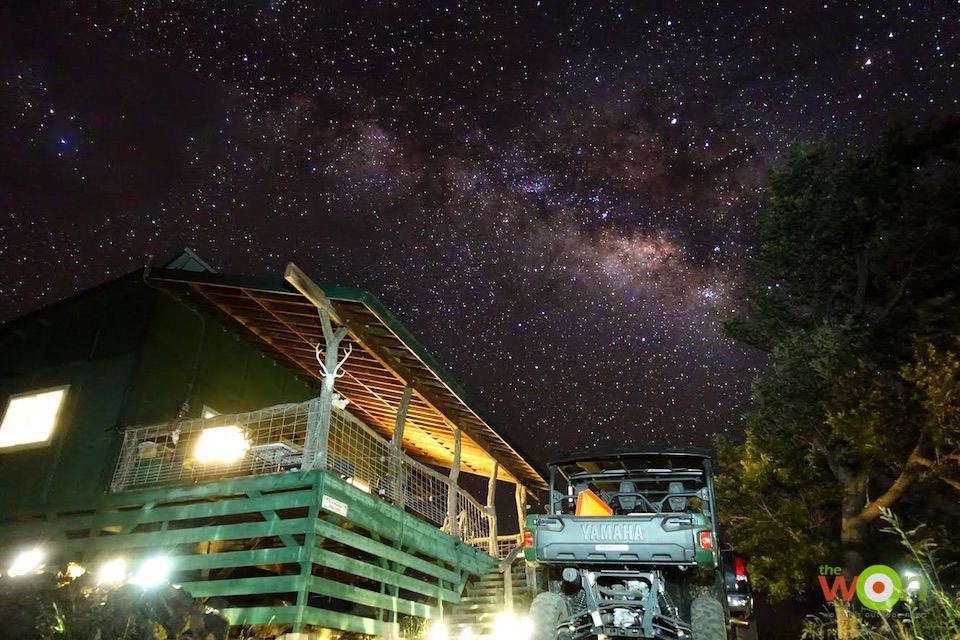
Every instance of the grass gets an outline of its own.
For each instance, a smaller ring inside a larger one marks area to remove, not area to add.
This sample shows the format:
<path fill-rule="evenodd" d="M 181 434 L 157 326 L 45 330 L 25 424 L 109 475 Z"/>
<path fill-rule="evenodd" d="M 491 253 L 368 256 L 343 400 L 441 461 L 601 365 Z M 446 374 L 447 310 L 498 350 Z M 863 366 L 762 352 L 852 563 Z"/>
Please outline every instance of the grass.
<path fill-rule="evenodd" d="M 942 566 L 938 568 L 936 545 L 924 536 L 922 526 L 906 531 L 895 515 L 886 509 L 882 517 L 888 525 L 883 531 L 896 536 L 917 565 L 926 590 L 925 597 L 904 597 L 896 609 L 895 614 L 866 611 L 851 605 L 855 602 L 840 604 L 857 622 L 858 637 L 863 640 L 960 640 L 960 593 L 950 591 L 941 580 Z M 800 640 L 834 640 L 838 638 L 836 621 L 812 616 L 805 622 Z"/>

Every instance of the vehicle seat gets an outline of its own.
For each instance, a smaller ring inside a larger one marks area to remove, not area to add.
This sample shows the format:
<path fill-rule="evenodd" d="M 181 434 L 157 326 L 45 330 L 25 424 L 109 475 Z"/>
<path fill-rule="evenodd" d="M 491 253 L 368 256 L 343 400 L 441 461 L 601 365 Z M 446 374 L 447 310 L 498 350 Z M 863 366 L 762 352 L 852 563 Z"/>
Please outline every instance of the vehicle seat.
<path fill-rule="evenodd" d="M 670 509 L 674 512 L 681 512 L 685 510 L 689 507 L 689 501 L 687 497 L 683 495 L 674 495 L 686 493 L 685 492 L 682 482 L 671 482 L 668 487 L 667 500 Z"/>
<path fill-rule="evenodd" d="M 627 494 L 634 494 L 637 492 L 635 483 L 628 481 L 621 481 L 619 485 L 619 494 L 618 499 L 621 509 L 625 512 L 633 512 L 637 507 L 638 499 L 636 495 L 624 495 Z"/>

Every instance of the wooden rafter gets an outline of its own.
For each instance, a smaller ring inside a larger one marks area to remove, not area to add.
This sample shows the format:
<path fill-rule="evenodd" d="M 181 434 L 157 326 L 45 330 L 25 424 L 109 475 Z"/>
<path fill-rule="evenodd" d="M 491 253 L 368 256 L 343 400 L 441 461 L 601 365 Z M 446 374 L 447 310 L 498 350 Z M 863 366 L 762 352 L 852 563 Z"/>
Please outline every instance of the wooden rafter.
<path fill-rule="evenodd" d="M 337 390 L 350 401 L 350 409 L 387 437 L 392 435 L 399 406 L 406 386 L 412 389 L 407 414 L 404 444 L 428 462 L 446 467 L 452 463 L 454 451 L 454 428 L 460 428 L 463 470 L 488 477 L 495 461 L 499 461 L 501 478 L 533 487 L 543 487 L 542 477 L 480 418 L 434 370 L 395 331 L 394 324 L 387 324 L 379 315 L 385 310 L 368 306 L 364 297 L 355 298 L 350 294 L 346 297 L 333 295 L 326 300 L 338 320 L 336 326 L 347 326 L 348 332 L 343 343 L 353 345 L 353 354 L 344 367 L 347 376 L 337 381 Z M 316 367 L 314 346 L 322 336 L 316 304 L 309 297 L 281 287 L 246 286 L 244 279 L 216 274 L 155 272 L 151 277 L 220 314 L 298 373 L 316 380 L 320 377 Z"/>

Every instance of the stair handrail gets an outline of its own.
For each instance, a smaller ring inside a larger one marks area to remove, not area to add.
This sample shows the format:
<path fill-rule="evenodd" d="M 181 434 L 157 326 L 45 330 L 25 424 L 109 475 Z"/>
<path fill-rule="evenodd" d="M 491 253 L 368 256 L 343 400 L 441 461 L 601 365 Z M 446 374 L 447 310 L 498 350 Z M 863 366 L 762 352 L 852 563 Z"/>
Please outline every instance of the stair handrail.
<path fill-rule="evenodd" d="M 512 614 L 514 608 L 513 595 L 513 580 L 512 565 L 523 552 L 524 547 L 521 538 L 515 547 L 499 562 L 498 569 L 502 574 L 503 578 L 504 610 Z"/>
<path fill-rule="evenodd" d="M 518 543 L 510 552 L 507 556 L 500 560 L 498 569 L 500 573 L 508 572 L 515 561 L 522 553 L 524 548 L 522 543 Z"/>

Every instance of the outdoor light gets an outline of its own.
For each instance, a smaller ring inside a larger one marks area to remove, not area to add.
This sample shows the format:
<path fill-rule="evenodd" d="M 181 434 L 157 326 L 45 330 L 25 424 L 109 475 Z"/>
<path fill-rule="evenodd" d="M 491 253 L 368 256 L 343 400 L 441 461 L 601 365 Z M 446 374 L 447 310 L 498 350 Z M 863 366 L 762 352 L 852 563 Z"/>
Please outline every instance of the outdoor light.
<path fill-rule="evenodd" d="M 39 549 L 35 548 L 20 553 L 15 557 L 8 570 L 9 577 L 16 577 L 21 576 L 38 571 L 43 565 L 43 554 Z"/>
<path fill-rule="evenodd" d="M 906 592 L 912 594 L 919 593 L 922 587 L 922 583 L 918 576 L 914 576 L 909 577 L 905 587 Z"/>
<path fill-rule="evenodd" d="M 903 588 L 906 593 L 911 596 L 914 596 L 922 591 L 924 586 L 922 572 L 917 568 L 909 567 L 901 571 L 903 579 Z"/>
<path fill-rule="evenodd" d="M 74 562 L 69 562 L 65 570 L 65 574 L 70 578 L 74 580 L 82 576 L 86 573 L 86 569 L 82 566 Z"/>
<path fill-rule="evenodd" d="M 354 478 L 350 478 L 346 481 L 356 488 L 362 491 L 367 493 L 371 493 L 371 489 L 370 486 L 363 482 Z"/>
<path fill-rule="evenodd" d="M 495 618 L 493 626 L 493 640 L 528 640 L 533 631 L 533 627 L 531 619 L 526 616 L 519 616 L 509 612 L 503 612 Z"/>
<path fill-rule="evenodd" d="M 446 624 L 443 619 L 438 619 L 432 622 L 431 622 L 427 629 L 425 637 L 426 640 L 449 640 L 449 632 Z"/>
<path fill-rule="evenodd" d="M 212 463 L 232 463 L 241 460 L 246 454 L 249 444 L 242 429 L 236 426 L 211 427 L 203 429 L 194 448 L 194 459 L 201 462 Z"/>
<path fill-rule="evenodd" d="M 101 566 L 96 575 L 98 584 L 113 585 L 119 584 L 125 580 L 127 576 L 127 564 L 125 560 L 119 558 L 108 561 Z"/>
<path fill-rule="evenodd" d="M 146 588 L 154 587 L 166 583 L 169 577 L 171 569 L 171 562 L 169 558 L 160 556 L 148 559 L 138 569 L 130 580 L 130 583 Z"/>

